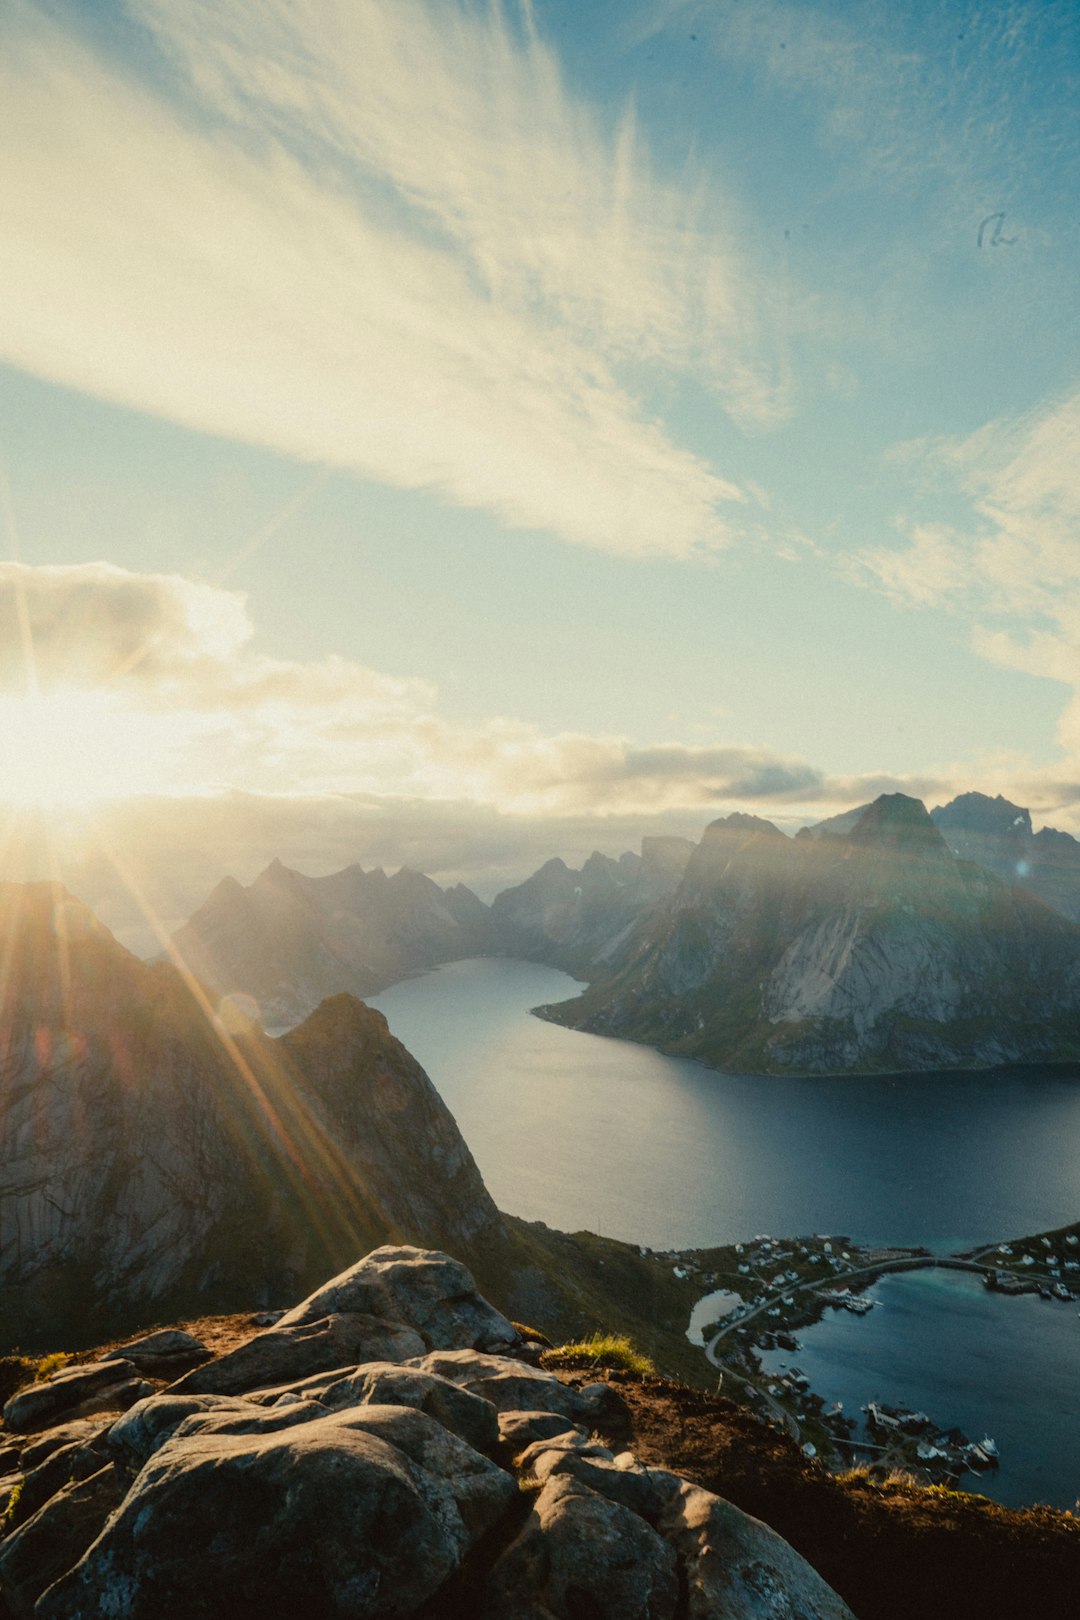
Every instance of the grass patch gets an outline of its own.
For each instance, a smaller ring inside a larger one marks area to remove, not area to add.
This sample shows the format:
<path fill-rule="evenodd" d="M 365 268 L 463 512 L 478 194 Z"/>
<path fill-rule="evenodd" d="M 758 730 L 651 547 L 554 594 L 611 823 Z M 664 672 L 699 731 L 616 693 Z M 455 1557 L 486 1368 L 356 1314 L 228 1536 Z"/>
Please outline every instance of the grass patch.
<path fill-rule="evenodd" d="M 54 1352 L 42 1358 L 37 1362 L 34 1377 L 37 1382 L 45 1381 L 70 1363 L 73 1358 L 71 1354 L 64 1352 Z"/>
<path fill-rule="evenodd" d="M 643 1377 L 656 1376 L 656 1367 L 650 1358 L 638 1350 L 627 1336 L 596 1332 L 588 1338 L 565 1344 L 543 1355 L 541 1361 L 543 1365 L 556 1364 L 561 1367 L 593 1369 L 601 1367 L 628 1371 Z"/>
<path fill-rule="evenodd" d="M 4 1530 L 9 1530 L 17 1525 L 18 1515 L 18 1510 L 24 1487 L 24 1482 L 20 1481 L 14 1488 L 8 1501 L 0 1524 Z"/>

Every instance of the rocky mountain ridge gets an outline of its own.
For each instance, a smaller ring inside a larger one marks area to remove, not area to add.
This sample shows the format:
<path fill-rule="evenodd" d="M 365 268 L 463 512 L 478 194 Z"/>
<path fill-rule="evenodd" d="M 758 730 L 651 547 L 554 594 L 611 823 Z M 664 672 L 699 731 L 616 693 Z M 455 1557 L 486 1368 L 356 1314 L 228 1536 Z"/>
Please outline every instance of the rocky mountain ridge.
<path fill-rule="evenodd" d="M 168 962 L 145 964 L 126 952 L 87 910 L 54 884 L 0 885 L 0 1190 L 0 1291 L 4 1300 L 3 1334 L 30 1340 L 45 1326 L 53 1332 L 126 1319 L 150 1308 L 174 1313 L 236 1298 L 269 1299 L 306 1284 L 371 1244 L 405 1236 L 471 1254 L 500 1239 L 503 1224 L 450 1113 L 422 1069 L 389 1033 L 384 1017 L 346 994 L 334 996 L 287 1036 L 271 1040 L 256 1026 L 223 1019 L 201 989 Z"/>
<path fill-rule="evenodd" d="M 711 824 L 691 858 L 679 888 L 659 914 L 624 938 L 609 967 L 579 999 L 544 1011 L 557 1021 L 594 1032 L 628 1036 L 723 1067 L 777 1073 L 836 1073 L 990 1065 L 1080 1058 L 1080 928 L 981 866 L 957 858 L 919 800 L 887 794 L 861 811 L 791 839 L 762 819 L 737 814 Z"/>
<path fill-rule="evenodd" d="M 572 974 L 593 974 L 614 957 L 631 930 L 658 909 L 676 890 L 695 846 L 682 838 L 647 837 L 642 841 L 641 854 L 623 853 L 616 861 L 595 851 L 577 871 L 557 857 L 547 862 L 524 883 L 501 892 L 492 903 L 492 915 L 503 951 L 548 963 Z"/>
<path fill-rule="evenodd" d="M 1080 922 L 1080 842 L 1066 832 L 1047 826 L 1034 833 L 1030 812 L 998 795 L 994 798 L 971 791 L 930 812 L 931 817 L 955 855 L 977 863 L 1009 883 L 1023 888 L 1074 922 Z"/>
<path fill-rule="evenodd" d="M 357 996 L 370 996 L 394 981 L 443 962 L 486 952 L 495 946 L 489 909 L 463 884 L 445 890 L 424 875 L 405 867 L 389 877 L 381 868 L 366 872 L 357 864 L 323 877 L 307 877 L 275 860 L 246 888 L 230 877 L 223 879 L 172 940 L 172 953 L 202 982 L 220 994 L 240 994 L 255 1001 L 255 1014 L 267 1028 L 284 1028 L 307 1016 L 325 997 L 344 991 Z"/>

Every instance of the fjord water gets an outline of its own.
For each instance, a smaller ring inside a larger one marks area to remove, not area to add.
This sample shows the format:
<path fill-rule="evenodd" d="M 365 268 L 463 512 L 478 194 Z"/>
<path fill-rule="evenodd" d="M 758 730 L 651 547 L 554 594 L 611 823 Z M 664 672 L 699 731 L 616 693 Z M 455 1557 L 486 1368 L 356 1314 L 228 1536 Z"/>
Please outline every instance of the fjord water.
<path fill-rule="evenodd" d="M 567 975 L 524 961 L 498 959 L 457 962 L 373 997 L 397 1035 L 426 1068 L 456 1117 L 500 1208 L 568 1230 L 584 1228 L 658 1248 L 706 1246 L 764 1233 L 843 1233 L 855 1240 L 923 1244 L 940 1253 L 1074 1222 L 1080 1215 L 1080 1075 L 1059 1069 L 826 1080 L 788 1080 L 723 1074 L 628 1043 L 567 1030 L 530 1016 L 529 1007 L 568 998 L 578 987 Z M 837 1312 L 799 1335 L 804 1348 L 768 1359 L 797 1362 L 819 1394 L 842 1401 L 853 1416 L 869 1398 L 925 1409 L 938 1424 L 996 1437 L 1003 1458 L 1000 1471 L 965 1483 L 1012 1504 L 1039 1501 L 1070 1508 L 1080 1493 L 1080 1324 L 1076 1305 L 991 1295 L 971 1276 L 934 1270 L 883 1278 L 873 1289 L 882 1304 L 863 1319 Z"/>
<path fill-rule="evenodd" d="M 1080 1217 L 1080 1076 L 1074 1070 L 1012 1070 L 843 1079 L 783 1079 L 724 1074 L 631 1043 L 583 1034 L 531 1017 L 530 1007 L 569 998 L 580 988 L 568 975 L 535 964 L 504 958 L 457 962 L 392 987 L 371 1001 L 386 1014 L 392 1031 L 424 1065 L 453 1113 L 499 1206 L 513 1213 L 569 1230 L 586 1229 L 659 1248 L 705 1246 L 759 1234 L 843 1233 L 855 1240 L 922 1244 L 941 1252 L 1064 1224 Z"/>

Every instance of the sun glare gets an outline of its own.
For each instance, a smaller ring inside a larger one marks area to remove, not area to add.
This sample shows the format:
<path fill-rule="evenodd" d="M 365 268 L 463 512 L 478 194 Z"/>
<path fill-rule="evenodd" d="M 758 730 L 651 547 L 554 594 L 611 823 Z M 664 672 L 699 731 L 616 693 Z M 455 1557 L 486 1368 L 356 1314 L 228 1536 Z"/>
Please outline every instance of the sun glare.
<path fill-rule="evenodd" d="M 110 694 L 101 691 L 67 690 L 33 696 L 0 698 L 0 802 L 51 809 L 91 804 L 167 790 L 173 726 L 168 717 L 137 713 L 122 707 Z"/>

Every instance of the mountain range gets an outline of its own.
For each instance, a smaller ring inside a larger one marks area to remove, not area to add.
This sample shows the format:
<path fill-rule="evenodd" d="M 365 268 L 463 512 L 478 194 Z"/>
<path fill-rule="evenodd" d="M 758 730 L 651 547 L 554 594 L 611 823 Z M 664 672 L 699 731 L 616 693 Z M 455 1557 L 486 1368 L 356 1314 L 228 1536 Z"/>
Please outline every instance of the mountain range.
<path fill-rule="evenodd" d="M 1026 890 L 955 854 L 922 803 L 897 793 L 789 838 L 767 821 L 740 813 L 712 823 L 692 856 L 678 889 L 664 908 L 625 937 L 610 964 L 579 999 L 541 1010 L 558 1022 L 589 1031 L 633 1038 L 728 1069 L 777 1073 L 834 1073 L 967 1067 L 1080 1058 L 1080 928 Z"/>
<path fill-rule="evenodd" d="M 446 889 L 407 867 L 390 876 L 380 869 L 366 872 L 357 864 L 328 876 L 308 877 L 275 860 L 246 888 L 229 876 L 220 882 L 203 905 L 173 937 L 173 952 L 197 978 L 220 994 L 241 993 L 257 1002 L 257 1015 L 267 1028 L 285 1028 L 314 1010 L 325 997 L 343 991 L 359 996 L 371 995 L 395 981 L 443 962 L 488 952 L 494 944 L 490 910 L 464 885 Z"/>

